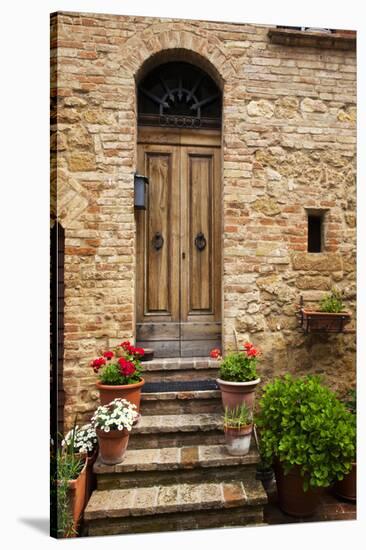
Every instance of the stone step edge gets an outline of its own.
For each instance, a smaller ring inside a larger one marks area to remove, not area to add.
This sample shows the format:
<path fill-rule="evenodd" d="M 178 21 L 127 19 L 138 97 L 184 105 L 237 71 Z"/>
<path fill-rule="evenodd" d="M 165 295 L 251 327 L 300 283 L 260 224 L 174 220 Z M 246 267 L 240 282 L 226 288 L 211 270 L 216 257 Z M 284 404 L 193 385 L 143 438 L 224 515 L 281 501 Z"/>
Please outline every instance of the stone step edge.
<path fill-rule="evenodd" d="M 226 449 L 225 445 L 201 445 L 177 447 L 169 447 L 154 449 L 127 449 L 123 462 L 113 465 L 105 465 L 98 458 L 94 465 L 94 474 L 115 474 L 135 472 L 182 470 L 197 468 L 206 468 L 226 466 L 235 466 L 254 465 L 258 463 L 260 458 L 253 439 L 249 454 L 242 456 L 234 456 L 229 454 Z"/>
<path fill-rule="evenodd" d="M 218 399 L 222 396 L 220 390 L 201 390 L 193 391 L 185 390 L 183 391 L 155 392 L 141 393 L 141 401 L 155 401 L 159 400 L 163 401 L 172 400 L 185 400 L 208 399 Z"/>
<path fill-rule="evenodd" d="M 91 521 L 96 519 L 117 518 L 153 515 L 201 510 L 230 508 L 248 506 L 259 506 L 267 503 L 267 496 L 260 481 L 254 480 L 245 483 L 241 482 L 204 483 L 196 484 L 182 484 L 124 489 L 99 490 L 94 491 L 84 512 L 84 520 Z"/>
<path fill-rule="evenodd" d="M 204 432 L 216 430 L 223 430 L 223 415 L 216 413 L 195 413 L 187 414 L 154 415 L 142 415 L 138 423 L 132 429 L 129 436 L 132 437 L 136 434 L 168 433 L 183 432 L 193 432 L 202 431 Z"/>
<path fill-rule="evenodd" d="M 202 358 L 158 358 L 150 361 L 142 362 L 143 370 L 148 372 L 161 371 L 173 371 L 196 370 L 203 370 L 210 369 L 219 370 L 219 362 L 214 359 L 204 357 Z"/>

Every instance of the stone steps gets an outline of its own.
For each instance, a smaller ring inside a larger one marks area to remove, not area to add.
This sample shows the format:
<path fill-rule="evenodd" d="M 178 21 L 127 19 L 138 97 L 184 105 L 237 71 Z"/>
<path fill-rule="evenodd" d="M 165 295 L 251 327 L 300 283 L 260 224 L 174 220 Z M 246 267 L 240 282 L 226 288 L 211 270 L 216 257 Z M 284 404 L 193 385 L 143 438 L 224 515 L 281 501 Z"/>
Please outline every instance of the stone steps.
<path fill-rule="evenodd" d="M 152 449 L 168 447 L 188 446 L 201 444 L 203 441 L 209 445 L 223 443 L 224 437 L 222 426 L 222 415 L 217 413 L 201 413 L 197 414 L 143 415 L 137 425 L 133 427 L 130 437 L 128 447 L 130 449 Z"/>
<path fill-rule="evenodd" d="M 209 480 L 214 481 L 230 481 L 235 479 L 243 481 L 255 476 L 256 465 L 258 461 L 258 453 L 254 441 L 250 451 L 246 456 L 232 456 L 228 454 L 224 445 L 200 445 L 185 447 L 172 447 L 157 449 L 128 449 L 122 462 L 112 466 L 103 464 L 99 459 L 95 464 L 94 468 L 97 478 L 97 486 L 99 490 L 160 485 L 165 485 L 182 481 L 182 483 L 197 483 Z"/>
<path fill-rule="evenodd" d="M 159 392 L 141 393 L 141 411 L 142 415 L 159 415 L 163 409 L 165 414 L 208 413 L 214 413 L 220 410 L 221 404 L 221 394 L 219 390 L 205 390 L 201 391 L 187 391 Z"/>
<path fill-rule="evenodd" d="M 259 524 L 263 522 L 263 506 L 267 501 L 266 495 L 260 482 L 254 479 L 243 482 L 239 481 L 227 482 L 187 484 L 183 483 L 160 486 L 95 491 L 92 496 L 84 513 L 85 527 L 85 535 L 121 534 L 208 528 L 227 526 L 237 526 Z"/>
<path fill-rule="evenodd" d="M 202 380 L 204 379 L 209 380 L 216 379 L 218 375 L 218 364 L 217 360 L 206 357 L 196 357 L 194 358 L 158 358 L 151 361 L 143 362 L 143 376 L 146 382 L 165 381 Z"/>

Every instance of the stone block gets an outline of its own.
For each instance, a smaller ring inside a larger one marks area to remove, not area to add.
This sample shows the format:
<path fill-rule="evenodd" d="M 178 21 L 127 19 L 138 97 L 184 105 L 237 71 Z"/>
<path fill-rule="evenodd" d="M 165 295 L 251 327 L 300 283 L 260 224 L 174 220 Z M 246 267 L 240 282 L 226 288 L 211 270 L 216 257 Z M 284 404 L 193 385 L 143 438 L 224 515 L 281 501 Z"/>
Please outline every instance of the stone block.
<path fill-rule="evenodd" d="M 96 162 L 95 157 L 92 153 L 86 152 L 74 152 L 70 153 L 68 162 L 70 171 L 77 172 L 92 171 L 96 169 Z"/>
<path fill-rule="evenodd" d="M 292 265 L 294 270 L 309 271 L 318 271 L 325 272 L 342 271 L 342 255 L 335 253 L 305 253 L 294 253 L 292 256 Z"/>

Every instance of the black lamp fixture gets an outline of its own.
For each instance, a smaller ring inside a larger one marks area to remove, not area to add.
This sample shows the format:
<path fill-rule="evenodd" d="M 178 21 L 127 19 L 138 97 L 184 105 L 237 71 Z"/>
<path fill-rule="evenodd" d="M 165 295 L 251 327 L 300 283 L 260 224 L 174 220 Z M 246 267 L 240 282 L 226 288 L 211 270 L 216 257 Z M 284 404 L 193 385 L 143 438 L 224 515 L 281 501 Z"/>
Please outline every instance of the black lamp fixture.
<path fill-rule="evenodd" d="M 134 208 L 140 210 L 146 210 L 147 204 L 148 193 L 148 189 L 147 185 L 149 184 L 149 180 L 147 176 L 141 175 L 135 172 L 134 179 Z"/>

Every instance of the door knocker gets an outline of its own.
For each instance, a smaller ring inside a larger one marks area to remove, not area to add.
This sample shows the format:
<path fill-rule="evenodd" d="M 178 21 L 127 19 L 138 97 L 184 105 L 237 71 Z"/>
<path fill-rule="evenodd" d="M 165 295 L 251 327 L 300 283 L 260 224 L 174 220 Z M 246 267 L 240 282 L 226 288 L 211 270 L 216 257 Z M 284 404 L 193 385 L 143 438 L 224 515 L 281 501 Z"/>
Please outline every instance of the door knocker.
<path fill-rule="evenodd" d="M 156 250 L 160 250 L 162 247 L 164 243 L 164 241 L 163 237 L 160 232 L 156 232 L 154 236 L 151 241 L 153 246 Z"/>
<path fill-rule="evenodd" d="M 195 240 L 195 244 L 196 248 L 200 251 L 203 251 L 207 244 L 206 239 L 203 233 L 201 232 L 199 232 L 196 237 Z"/>

